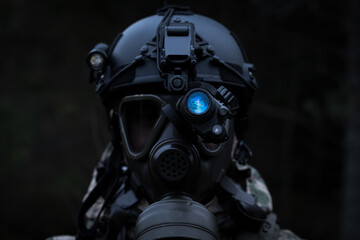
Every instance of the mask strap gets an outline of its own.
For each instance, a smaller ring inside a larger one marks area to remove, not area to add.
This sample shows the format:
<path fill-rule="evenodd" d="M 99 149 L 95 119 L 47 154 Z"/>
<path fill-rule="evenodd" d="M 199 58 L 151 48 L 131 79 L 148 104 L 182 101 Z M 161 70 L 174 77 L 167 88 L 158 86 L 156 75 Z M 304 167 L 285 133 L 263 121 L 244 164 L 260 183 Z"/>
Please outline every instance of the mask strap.
<path fill-rule="evenodd" d="M 223 173 L 220 178 L 218 182 L 220 186 L 226 193 L 230 194 L 235 203 L 223 205 L 232 208 L 228 211 L 234 213 L 235 220 L 241 221 L 250 231 L 258 231 L 261 227 L 265 221 L 267 215 L 265 211 L 261 207 L 257 205 L 255 200 L 252 195 L 249 194 L 243 190 L 240 184 L 238 184 L 224 173 Z M 237 214 L 240 211 L 241 215 Z"/>
<path fill-rule="evenodd" d="M 173 123 L 177 130 L 185 135 L 190 138 L 194 138 L 194 135 L 191 130 L 190 132 L 191 126 L 189 126 L 180 114 L 176 112 L 170 104 L 166 104 L 161 110 L 169 120 L 170 121 Z"/>
<path fill-rule="evenodd" d="M 94 239 L 94 237 L 105 233 L 102 231 L 106 230 L 107 222 L 100 218 L 102 213 L 104 209 L 112 199 L 113 196 L 118 188 L 119 184 L 124 184 L 127 178 L 125 174 L 121 172 L 121 168 L 123 165 L 122 152 L 119 147 L 115 147 L 109 159 L 108 160 L 105 172 L 99 180 L 94 188 L 83 202 L 80 208 L 77 218 L 77 239 Z M 92 227 L 88 228 L 85 223 L 85 217 L 86 213 L 93 205 L 97 201 L 100 196 L 105 196 L 105 200 L 96 220 Z M 137 200 L 132 202 L 137 202 Z"/>

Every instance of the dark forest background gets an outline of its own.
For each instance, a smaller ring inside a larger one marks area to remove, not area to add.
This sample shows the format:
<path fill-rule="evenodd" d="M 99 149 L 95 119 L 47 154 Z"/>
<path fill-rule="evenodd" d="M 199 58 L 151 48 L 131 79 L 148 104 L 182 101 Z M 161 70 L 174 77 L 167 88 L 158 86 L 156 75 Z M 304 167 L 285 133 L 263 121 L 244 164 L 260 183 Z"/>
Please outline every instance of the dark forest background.
<path fill-rule="evenodd" d="M 186 1 L 196 13 L 212 17 L 236 33 L 242 42 L 250 59 L 256 66 L 256 74 L 260 87 L 251 109 L 251 123 L 246 139 L 255 154 L 250 163 L 259 169 L 273 195 L 274 208 L 284 228 L 289 228 L 305 239 L 359 239 L 360 217 L 360 142 L 360 46 L 360 5 L 358 0 L 335 1 L 331 0 L 275 0 L 211 1 Z M 0 239 L 42 239 L 55 234 L 74 234 L 76 214 L 91 177 L 91 173 L 109 139 L 104 114 L 101 104 L 94 91 L 94 86 L 88 83 L 88 70 L 85 61 L 88 51 L 98 42 L 111 43 L 115 36 L 133 22 L 154 13 L 163 5 L 163 1 L 118 1 L 20 0 L 0 2 L 0 190 Z"/>

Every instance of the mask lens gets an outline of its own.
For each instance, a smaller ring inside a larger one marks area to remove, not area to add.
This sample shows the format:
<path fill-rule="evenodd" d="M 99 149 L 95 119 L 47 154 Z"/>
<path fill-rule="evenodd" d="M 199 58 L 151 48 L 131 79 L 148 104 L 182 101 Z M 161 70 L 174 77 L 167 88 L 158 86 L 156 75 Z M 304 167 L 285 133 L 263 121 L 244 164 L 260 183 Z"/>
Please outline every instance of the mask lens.
<path fill-rule="evenodd" d="M 210 99 L 209 98 L 205 93 L 198 91 L 194 92 L 188 97 L 187 103 L 187 106 L 191 113 L 198 115 L 201 115 L 208 111 L 210 103 Z"/>
<path fill-rule="evenodd" d="M 160 117 L 161 111 L 161 104 L 157 101 L 146 99 L 148 100 L 139 100 L 131 101 L 127 102 L 123 105 L 121 114 L 123 121 L 127 140 L 132 152 L 137 153 L 141 152 L 144 148 L 149 139 L 153 132 L 154 128 Z"/>
<path fill-rule="evenodd" d="M 214 151 L 218 149 L 220 145 L 221 144 L 215 143 L 203 143 L 207 150 L 212 151 Z"/>

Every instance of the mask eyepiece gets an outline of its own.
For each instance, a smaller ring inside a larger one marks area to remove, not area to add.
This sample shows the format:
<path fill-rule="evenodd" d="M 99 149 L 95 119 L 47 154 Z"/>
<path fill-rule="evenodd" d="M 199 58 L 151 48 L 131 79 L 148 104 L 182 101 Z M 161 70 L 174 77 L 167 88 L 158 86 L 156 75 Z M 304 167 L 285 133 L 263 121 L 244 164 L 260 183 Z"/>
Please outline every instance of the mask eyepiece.
<path fill-rule="evenodd" d="M 181 107 L 181 111 L 185 118 L 189 120 L 191 122 L 199 123 L 207 121 L 213 114 L 214 110 L 213 105 L 213 99 L 211 95 L 203 90 L 199 89 L 194 89 L 186 94 L 182 102 Z"/>
<path fill-rule="evenodd" d="M 227 140 L 227 132 L 225 128 L 225 124 L 229 114 L 229 110 L 223 103 L 218 100 L 206 90 L 201 88 L 195 88 L 188 92 L 181 101 L 180 106 L 180 112 L 191 126 L 193 132 L 202 138 L 204 142 L 208 142 L 217 143 L 223 142 Z"/>
<path fill-rule="evenodd" d="M 206 114 L 206 113 L 209 109 L 211 105 L 211 102 L 209 98 L 204 92 L 200 91 L 195 91 L 188 96 L 187 101 L 187 109 L 193 114 L 197 115 L 201 115 Z"/>

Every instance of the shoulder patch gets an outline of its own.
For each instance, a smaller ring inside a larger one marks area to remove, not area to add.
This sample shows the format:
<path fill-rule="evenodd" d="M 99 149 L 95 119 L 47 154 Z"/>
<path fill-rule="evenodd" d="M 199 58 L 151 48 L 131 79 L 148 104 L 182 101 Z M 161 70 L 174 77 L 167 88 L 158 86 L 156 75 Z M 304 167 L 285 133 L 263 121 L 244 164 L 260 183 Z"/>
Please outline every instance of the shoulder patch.
<path fill-rule="evenodd" d="M 239 171 L 248 170 L 249 168 L 251 172 L 250 177 L 245 180 L 246 184 L 246 192 L 252 195 L 255 199 L 256 203 L 266 211 L 270 213 L 273 209 L 272 197 L 264 180 L 261 176 L 257 169 L 252 166 L 248 164 L 243 165 L 235 161 L 236 166 Z"/>

